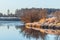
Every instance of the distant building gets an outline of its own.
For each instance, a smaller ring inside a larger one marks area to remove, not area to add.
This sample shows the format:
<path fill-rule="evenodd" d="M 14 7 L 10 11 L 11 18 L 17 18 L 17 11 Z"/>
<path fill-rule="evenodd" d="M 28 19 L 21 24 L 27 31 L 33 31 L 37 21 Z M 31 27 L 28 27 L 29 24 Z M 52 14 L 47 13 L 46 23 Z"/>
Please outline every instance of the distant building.
<path fill-rule="evenodd" d="M 8 16 L 10 14 L 10 10 L 8 8 L 7 12 Z"/>

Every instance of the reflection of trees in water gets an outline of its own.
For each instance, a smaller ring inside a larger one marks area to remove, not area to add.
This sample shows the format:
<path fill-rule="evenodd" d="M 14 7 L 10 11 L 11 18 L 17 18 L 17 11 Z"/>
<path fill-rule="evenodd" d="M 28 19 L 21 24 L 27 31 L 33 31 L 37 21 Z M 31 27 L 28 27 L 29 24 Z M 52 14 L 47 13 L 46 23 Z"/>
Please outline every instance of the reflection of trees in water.
<path fill-rule="evenodd" d="M 9 30 L 9 25 L 7 27 Z"/>
<path fill-rule="evenodd" d="M 21 29 L 20 33 L 22 33 L 23 31 L 24 36 L 28 37 L 26 38 L 31 38 L 32 37 L 38 39 L 40 36 L 40 38 L 44 38 L 44 34 L 43 34 L 39 31 L 37 31 L 32 29 L 28 29 L 24 27 L 16 26 L 16 29 Z"/>
<path fill-rule="evenodd" d="M 52 34 L 54 35 L 50 34 L 46 34 L 48 35 L 45 35 L 44 40 L 60 40 L 59 37 L 59 35 Z"/>

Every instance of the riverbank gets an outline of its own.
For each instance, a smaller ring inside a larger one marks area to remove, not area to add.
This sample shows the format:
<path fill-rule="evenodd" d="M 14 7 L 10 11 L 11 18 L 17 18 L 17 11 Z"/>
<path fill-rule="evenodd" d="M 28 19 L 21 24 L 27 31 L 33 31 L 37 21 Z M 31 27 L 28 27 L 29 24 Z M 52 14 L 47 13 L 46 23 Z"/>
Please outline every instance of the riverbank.
<path fill-rule="evenodd" d="M 51 28 L 53 29 L 48 28 L 50 29 L 46 28 L 42 28 L 42 26 L 41 25 L 36 23 L 37 24 L 31 23 L 27 23 L 29 24 L 25 24 L 25 26 L 26 28 L 35 30 L 39 31 L 44 34 L 44 33 L 49 34 L 51 34 L 60 35 L 60 30 L 56 29 Z M 44 25 L 44 27 L 45 27 L 45 26 Z M 47 27 L 47 26 L 46 25 L 46 27 Z"/>

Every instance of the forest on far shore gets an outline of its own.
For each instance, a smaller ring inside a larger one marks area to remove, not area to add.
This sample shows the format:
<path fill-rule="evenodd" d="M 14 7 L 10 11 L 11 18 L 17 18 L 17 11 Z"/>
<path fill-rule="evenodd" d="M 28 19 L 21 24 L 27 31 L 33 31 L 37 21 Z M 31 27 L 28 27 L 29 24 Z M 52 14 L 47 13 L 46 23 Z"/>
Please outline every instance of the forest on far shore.
<path fill-rule="evenodd" d="M 58 18 L 59 21 L 60 19 L 60 9 L 56 9 L 50 8 L 51 9 L 47 8 L 26 8 L 24 9 L 16 9 L 15 14 L 17 16 L 21 18 L 21 20 L 25 22 L 25 23 L 32 22 L 36 22 L 40 20 L 42 18 L 48 18 L 50 14 L 51 18 L 53 16 Z"/>
<path fill-rule="evenodd" d="M 11 10 L 7 10 L 7 15 L 4 14 L 4 16 L 1 12 L 0 15 L 1 18 L 2 16 L 5 17 L 17 17 L 22 18 L 20 19 L 26 23 L 31 22 L 36 22 L 40 20 L 42 18 L 48 18 L 49 16 L 50 15 L 58 18 L 59 21 L 60 19 L 60 9 L 48 8 L 22 8 L 20 9 L 16 9 L 14 15 L 13 13 L 9 13 L 10 11 Z"/>

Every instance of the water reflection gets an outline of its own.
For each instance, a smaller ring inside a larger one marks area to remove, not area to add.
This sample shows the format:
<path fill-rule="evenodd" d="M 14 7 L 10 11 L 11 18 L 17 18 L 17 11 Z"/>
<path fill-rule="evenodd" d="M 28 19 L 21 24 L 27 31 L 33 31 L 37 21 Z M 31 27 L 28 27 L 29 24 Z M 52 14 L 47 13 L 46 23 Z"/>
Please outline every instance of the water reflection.
<path fill-rule="evenodd" d="M 20 33 L 25 33 L 23 35 L 28 38 L 31 39 L 31 37 L 34 38 L 36 38 L 36 40 L 60 40 L 60 36 L 59 35 L 49 34 L 43 34 L 39 31 L 34 30 L 32 29 L 28 29 L 24 27 L 17 27 L 18 30 L 20 28 L 21 29 Z"/>
<path fill-rule="evenodd" d="M 24 27 L 18 27 L 20 26 L 16 27 L 16 29 L 19 29 L 22 30 L 18 32 L 23 33 L 23 37 L 24 36 L 27 38 L 31 39 L 32 38 L 30 37 L 35 38 L 35 40 L 60 40 L 60 36 L 59 35 L 49 34 L 43 34 L 39 31 L 34 30 L 32 29 L 28 29 Z"/>
<path fill-rule="evenodd" d="M 42 40 L 42 39 L 44 35 L 43 33 L 42 35 L 40 31 L 37 31 L 32 29 L 28 29 L 24 27 L 16 27 L 16 29 L 20 29 L 21 31 L 18 32 L 23 33 L 23 37 L 24 36 L 30 39 L 32 38 L 30 37 L 37 39 L 35 40 L 40 39 Z"/>
<path fill-rule="evenodd" d="M 60 40 L 60 36 L 58 35 L 47 34 L 43 34 L 39 31 L 33 30 L 34 29 L 29 29 L 25 28 L 25 27 L 22 22 L 18 21 L 14 22 L 0 22 L 0 40 Z"/>
<path fill-rule="evenodd" d="M 58 40 L 59 35 L 47 34 L 44 39 L 45 40 Z"/>

